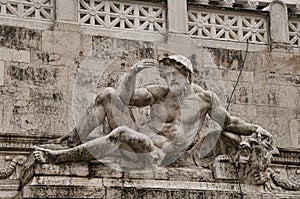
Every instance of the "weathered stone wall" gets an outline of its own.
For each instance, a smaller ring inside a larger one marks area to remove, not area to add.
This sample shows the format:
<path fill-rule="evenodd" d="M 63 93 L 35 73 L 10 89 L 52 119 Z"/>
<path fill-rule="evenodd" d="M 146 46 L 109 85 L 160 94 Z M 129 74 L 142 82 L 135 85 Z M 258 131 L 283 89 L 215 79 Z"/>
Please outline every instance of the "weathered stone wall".
<path fill-rule="evenodd" d="M 274 144 L 280 148 L 300 149 L 300 43 L 295 42 L 293 46 L 289 45 L 287 41 L 276 40 L 276 32 L 259 44 L 250 42 L 249 52 L 246 52 L 247 46 L 245 40 L 241 41 L 228 40 L 221 37 L 217 39 L 195 37 L 184 30 L 187 23 L 192 24 L 181 9 L 180 4 L 169 5 L 168 17 L 174 19 L 179 16 L 185 16 L 179 25 L 173 21 L 165 31 L 151 32 L 115 29 L 92 27 L 77 21 L 77 9 L 75 4 L 66 5 L 68 1 L 58 0 L 56 6 L 66 6 L 70 9 L 70 14 L 60 12 L 55 21 L 32 22 L 27 20 L 20 22 L 14 19 L 0 18 L 0 155 L 0 168 L 4 167 L 16 155 L 28 155 L 33 145 L 41 143 L 49 139 L 67 134 L 76 124 L 86 108 L 93 100 L 98 91 L 107 86 L 116 86 L 118 81 L 134 62 L 146 58 L 156 58 L 165 53 L 178 53 L 189 57 L 193 62 L 195 69 L 195 82 L 217 93 L 226 108 L 235 83 L 238 77 L 240 68 L 244 65 L 243 72 L 232 99 L 229 109 L 230 113 L 248 121 L 262 126 L 274 135 Z M 155 71 L 145 71 L 146 78 L 138 78 L 139 86 L 161 81 Z M 205 134 L 212 124 L 207 124 L 200 134 Z M 293 15 L 290 19 L 299 23 L 299 15 Z M 206 12 L 214 12 L 221 9 L 209 9 L 204 7 Z M 252 11 L 253 16 L 268 14 Z M 16 173 L 9 179 L 14 180 L 19 178 Z M 226 14 L 238 11 L 226 9 Z M 299 170 L 295 168 L 295 175 L 299 178 Z M 167 195 L 170 193 L 161 193 Z"/>
<path fill-rule="evenodd" d="M 160 49 L 166 46 L 168 41 L 164 44 L 153 42 L 113 38 L 109 37 L 88 35 L 78 32 L 54 30 L 39 30 L 6 26 L 1 26 L 1 55 L 0 67 L 2 71 L 1 78 L 1 135 L 7 135 L 45 137 L 57 137 L 65 134 L 74 127 L 74 122 L 84 113 L 76 109 L 82 105 L 86 106 L 92 101 L 95 93 L 105 86 L 115 86 L 117 81 L 132 64 L 143 58 L 156 58 L 164 52 Z M 299 69 L 300 55 L 287 52 L 253 51 L 248 52 L 242 76 L 234 94 L 229 110 L 232 114 L 240 116 L 246 120 L 263 126 L 273 134 L 276 146 L 299 148 L 299 114 L 300 88 Z M 195 65 L 195 82 L 207 88 L 215 91 L 220 97 L 226 107 L 246 54 L 245 50 L 227 49 L 224 42 L 224 48 L 192 47 L 196 52 L 187 52 Z"/>

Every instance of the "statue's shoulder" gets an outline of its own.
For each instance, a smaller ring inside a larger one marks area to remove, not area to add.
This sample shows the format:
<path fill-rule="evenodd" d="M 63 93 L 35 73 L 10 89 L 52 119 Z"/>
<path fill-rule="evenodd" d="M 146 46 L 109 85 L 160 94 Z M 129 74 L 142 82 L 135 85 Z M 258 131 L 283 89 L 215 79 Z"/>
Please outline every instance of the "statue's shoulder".
<path fill-rule="evenodd" d="M 192 84 L 193 89 L 196 94 L 202 99 L 205 101 L 209 102 L 211 101 L 212 93 L 211 91 L 207 90 L 206 90 L 200 86 L 196 84 Z"/>
<path fill-rule="evenodd" d="M 167 94 L 169 89 L 168 88 L 168 87 L 160 85 L 151 85 L 147 87 L 147 90 L 156 98 L 160 98 L 166 95 Z"/>

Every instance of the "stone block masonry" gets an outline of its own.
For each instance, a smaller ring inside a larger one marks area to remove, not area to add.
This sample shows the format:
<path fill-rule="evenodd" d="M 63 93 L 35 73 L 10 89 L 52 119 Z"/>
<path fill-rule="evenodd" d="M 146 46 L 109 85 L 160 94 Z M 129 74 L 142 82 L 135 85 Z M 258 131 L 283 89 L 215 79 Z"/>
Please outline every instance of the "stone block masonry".
<path fill-rule="evenodd" d="M 4 162 L 7 156 L 27 155 L 33 146 L 66 134 L 72 129 L 101 88 L 116 85 L 133 63 L 145 58 L 157 58 L 165 53 L 180 53 L 190 58 L 194 65 L 195 83 L 214 91 L 220 96 L 223 105 L 227 106 L 229 98 L 246 54 L 247 56 L 241 78 L 233 96 L 229 112 L 249 122 L 260 125 L 273 134 L 275 146 L 279 147 L 284 151 L 273 160 L 280 165 L 278 171 L 288 173 L 289 178 L 294 177 L 299 179 L 300 115 L 300 53 L 299 16 L 288 13 L 283 5 L 275 3 L 276 9 L 269 13 L 262 11 L 249 11 L 227 8 L 210 7 L 179 0 L 157 1 L 140 1 L 52 0 L 28 2 L 29 12 L 24 7 L 25 1 L 0 1 L 0 159 Z M 24 182 L 22 193 L 24 198 L 59 197 L 75 197 L 82 196 L 94 198 L 238 198 L 238 185 L 233 183 L 213 183 L 211 173 L 188 169 L 163 171 L 142 176 L 119 173 L 97 165 L 81 163 L 65 165 L 38 165 L 30 183 Z M 262 191 L 262 187 L 243 186 L 244 198 L 298 198 L 300 193 L 291 194 L 286 192 L 274 196 Z M 3 192 L 10 199 L 18 192 L 18 181 L 0 181 L 0 198 Z M 138 87 L 161 81 L 154 72 L 148 74 L 138 78 Z M 200 133 L 199 138 L 207 133 L 207 129 L 215 124 L 208 123 Z M 281 24 L 275 17 L 275 10 L 285 10 L 280 16 Z M 285 171 L 290 165 L 294 166 L 291 171 Z M 268 13 L 273 20 L 268 23 Z M 245 51 L 249 40 L 249 52 Z M 142 110 L 145 116 L 148 110 Z M 10 186 L 11 192 L 6 184 Z"/>

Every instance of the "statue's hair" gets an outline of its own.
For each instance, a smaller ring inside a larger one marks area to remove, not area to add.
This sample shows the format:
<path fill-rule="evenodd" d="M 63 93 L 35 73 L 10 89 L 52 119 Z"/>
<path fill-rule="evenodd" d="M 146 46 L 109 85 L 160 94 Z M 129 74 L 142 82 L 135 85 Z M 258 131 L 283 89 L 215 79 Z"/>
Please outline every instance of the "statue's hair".
<path fill-rule="evenodd" d="M 171 59 L 168 57 L 164 57 L 163 59 L 159 60 L 159 67 L 160 69 L 162 65 L 166 65 L 170 67 L 172 67 L 176 69 L 178 71 L 183 75 L 188 78 L 189 82 L 192 83 L 193 81 L 193 75 L 192 71 L 188 69 L 185 65 L 180 62 L 177 61 L 173 59 Z"/>

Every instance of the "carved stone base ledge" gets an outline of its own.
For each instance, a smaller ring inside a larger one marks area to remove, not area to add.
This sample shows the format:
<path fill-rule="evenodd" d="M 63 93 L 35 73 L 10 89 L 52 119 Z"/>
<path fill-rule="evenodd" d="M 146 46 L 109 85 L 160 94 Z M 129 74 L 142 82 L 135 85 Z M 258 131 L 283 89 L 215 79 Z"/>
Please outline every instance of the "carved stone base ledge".
<path fill-rule="evenodd" d="M 235 183 L 218 183 L 213 180 L 211 171 L 205 169 L 193 168 L 160 168 L 150 172 L 142 174 L 134 173 L 130 174 L 116 171 L 100 164 L 90 163 L 69 163 L 71 164 L 52 165 L 48 164 L 40 165 L 35 165 L 24 170 L 22 182 L 22 188 L 19 194 L 15 198 L 73 198 L 157 198 L 161 199 L 166 198 L 220 198 L 224 199 L 231 198 L 239 198 L 239 186 Z M 262 186 L 241 185 L 244 199 L 251 198 L 282 198 L 276 195 L 265 192 Z M 289 198 L 297 198 L 296 195 L 288 194 Z"/>
<path fill-rule="evenodd" d="M 3 199 L 9 199 L 13 198 L 18 194 L 19 188 L 19 181 L 17 180 L 0 180 L 0 198 Z"/>
<path fill-rule="evenodd" d="M 293 53 L 293 46 L 292 46 L 288 43 L 287 43 L 271 42 L 270 47 L 271 47 L 271 51 L 276 52 L 284 52 Z"/>

